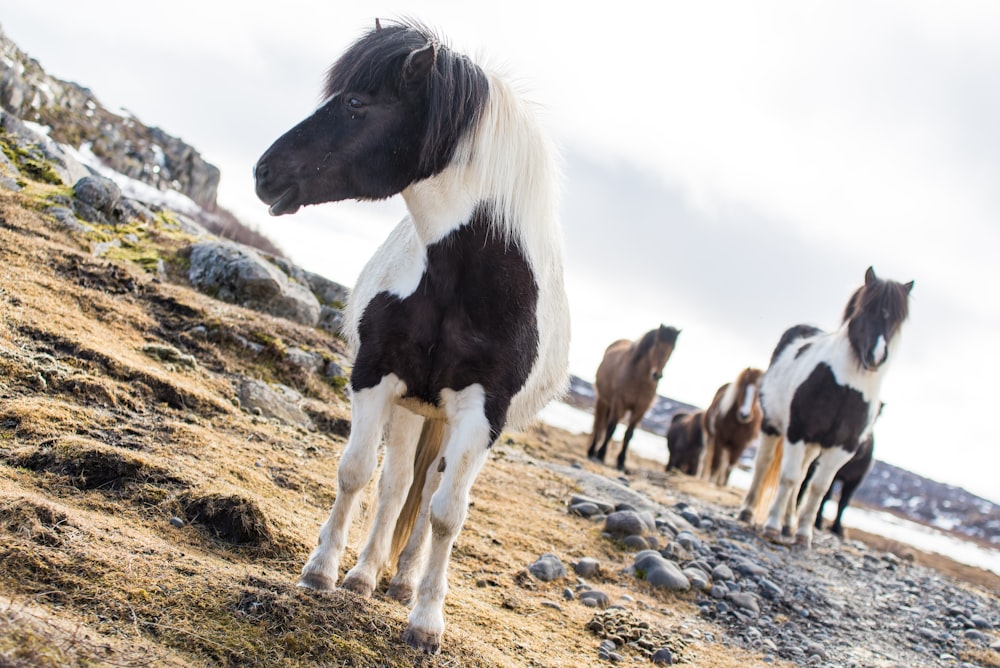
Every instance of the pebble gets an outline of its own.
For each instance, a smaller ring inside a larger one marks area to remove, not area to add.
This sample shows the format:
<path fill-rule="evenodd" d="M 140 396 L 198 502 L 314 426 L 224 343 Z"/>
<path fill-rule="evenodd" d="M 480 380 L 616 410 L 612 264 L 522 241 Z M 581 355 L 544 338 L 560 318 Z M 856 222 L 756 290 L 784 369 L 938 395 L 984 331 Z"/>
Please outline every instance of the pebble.
<path fill-rule="evenodd" d="M 179 517 L 175 516 L 170 518 L 169 522 L 172 527 L 178 528 L 183 527 L 185 524 L 184 520 Z"/>
<path fill-rule="evenodd" d="M 978 642 L 984 642 L 989 638 L 983 632 L 977 629 L 968 629 L 963 634 L 964 638 Z"/>
<path fill-rule="evenodd" d="M 628 535 L 622 540 L 622 544 L 627 548 L 631 550 L 643 550 L 650 549 L 650 546 L 646 539 L 639 535 Z"/>
<path fill-rule="evenodd" d="M 594 607 L 603 609 L 608 607 L 610 603 L 610 600 L 607 594 L 598 590 L 589 590 L 579 594 L 579 599 L 586 607 Z"/>
<path fill-rule="evenodd" d="M 712 579 L 718 581 L 731 581 L 735 580 L 735 575 L 730 567 L 724 564 L 716 565 L 711 572 Z"/>
<path fill-rule="evenodd" d="M 543 555 L 535 562 L 528 566 L 528 571 L 538 579 L 544 582 L 548 582 L 565 577 L 567 573 L 565 567 L 557 556 L 550 553 Z"/>
<path fill-rule="evenodd" d="M 635 510 L 617 510 L 606 516 L 605 522 L 605 531 L 613 537 L 620 538 L 633 535 L 640 536 L 646 531 L 646 524 Z"/>
<path fill-rule="evenodd" d="M 655 651 L 650 658 L 653 664 L 672 665 L 673 663 L 673 655 L 668 648 L 660 648 Z"/>
<path fill-rule="evenodd" d="M 600 562 L 596 559 L 588 557 L 584 557 L 573 564 L 573 568 L 576 574 L 583 578 L 591 578 L 598 574 L 600 567 Z"/>
<path fill-rule="evenodd" d="M 596 504 L 585 502 L 569 506 L 569 513 L 585 517 L 591 517 L 599 513 L 600 510 Z"/>
<path fill-rule="evenodd" d="M 969 619 L 975 626 L 978 629 L 992 630 L 995 627 L 986 618 L 978 614 L 974 614 L 969 617 Z"/>

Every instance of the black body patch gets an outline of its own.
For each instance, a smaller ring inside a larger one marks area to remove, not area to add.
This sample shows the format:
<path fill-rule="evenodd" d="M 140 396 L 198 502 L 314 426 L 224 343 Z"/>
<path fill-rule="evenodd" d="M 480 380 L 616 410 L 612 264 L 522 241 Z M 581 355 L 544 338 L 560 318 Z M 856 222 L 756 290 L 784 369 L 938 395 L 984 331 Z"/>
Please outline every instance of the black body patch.
<path fill-rule="evenodd" d="M 813 326 L 800 324 L 790 328 L 784 332 L 771 356 L 770 364 L 773 365 L 775 361 L 785 349 L 795 341 L 799 339 L 811 337 L 822 333 L 822 330 Z"/>
<path fill-rule="evenodd" d="M 512 242 L 506 242 L 491 226 L 488 209 L 480 205 L 469 222 L 427 248 L 427 267 L 414 293 L 402 299 L 385 291 L 376 295 L 366 307 L 359 326 L 360 346 L 350 383 L 355 392 L 377 385 L 388 373 L 395 373 L 407 386 L 407 396 L 438 407 L 442 389 L 461 390 L 479 382 L 485 390 L 485 410 L 494 440 L 504 426 L 511 399 L 524 385 L 537 357 L 538 339 L 536 315 L 538 288 L 524 253 Z"/>
<path fill-rule="evenodd" d="M 830 366 L 820 362 L 809 376 L 796 390 L 791 403 L 787 438 L 789 442 L 817 443 L 824 448 L 838 446 L 849 452 L 857 451 L 860 436 L 869 422 L 869 405 L 858 390 L 838 384 Z"/>

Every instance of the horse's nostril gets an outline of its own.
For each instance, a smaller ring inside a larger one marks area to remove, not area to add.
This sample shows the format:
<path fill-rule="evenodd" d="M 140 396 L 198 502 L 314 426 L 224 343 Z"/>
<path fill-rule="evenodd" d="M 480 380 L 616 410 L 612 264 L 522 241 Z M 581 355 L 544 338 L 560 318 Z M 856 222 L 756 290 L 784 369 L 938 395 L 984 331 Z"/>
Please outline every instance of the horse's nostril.
<path fill-rule="evenodd" d="M 253 168 L 253 175 L 256 180 L 262 179 L 267 177 L 269 169 L 266 163 L 257 163 Z"/>

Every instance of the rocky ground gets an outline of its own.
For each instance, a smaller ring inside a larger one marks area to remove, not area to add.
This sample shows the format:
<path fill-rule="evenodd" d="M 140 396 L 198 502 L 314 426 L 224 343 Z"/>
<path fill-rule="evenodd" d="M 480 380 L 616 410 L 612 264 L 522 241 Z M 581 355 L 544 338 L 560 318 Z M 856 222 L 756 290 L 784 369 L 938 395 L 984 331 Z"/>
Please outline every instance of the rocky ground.
<path fill-rule="evenodd" d="M 0 165 L 0 382 L 0 666 L 485 666 L 683 665 L 722 668 L 757 665 L 878 666 L 1000 666 L 1000 577 L 907 550 L 912 561 L 866 544 L 821 536 L 806 554 L 762 540 L 753 529 L 733 520 L 739 496 L 634 459 L 628 477 L 584 459 L 585 438 L 543 426 L 501 436 L 473 490 L 469 518 L 452 551 L 443 654 L 427 658 L 399 642 L 408 611 L 380 594 L 367 600 L 343 591 L 327 594 L 298 590 L 294 582 L 333 500 L 338 456 L 350 427 L 342 342 L 322 326 L 321 308 L 296 321 L 221 301 L 222 289 L 194 290 L 191 271 L 202 235 L 165 211 L 110 207 L 107 215 L 90 217 L 81 193 L 54 175 L 35 178 L 26 166 L 42 162 L 7 134 L 0 135 L 8 162 Z M 366 501 L 350 536 L 356 545 L 371 514 Z M 357 552 L 348 550 L 342 567 L 352 566 Z"/>

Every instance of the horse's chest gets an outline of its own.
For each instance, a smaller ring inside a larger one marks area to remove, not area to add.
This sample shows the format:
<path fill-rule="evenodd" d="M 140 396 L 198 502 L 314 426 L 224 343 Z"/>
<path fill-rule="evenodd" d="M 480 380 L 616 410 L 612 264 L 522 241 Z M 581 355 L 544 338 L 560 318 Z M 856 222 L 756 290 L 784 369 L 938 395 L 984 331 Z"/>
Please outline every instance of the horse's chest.
<path fill-rule="evenodd" d="M 539 292 L 527 259 L 516 245 L 508 244 L 491 232 L 485 216 L 480 216 L 429 247 L 425 269 L 414 292 L 404 297 L 381 291 L 367 304 L 358 328 L 360 343 L 351 384 L 355 391 L 376 385 L 384 376 L 393 373 L 406 383 L 407 396 L 437 406 L 442 388 L 459 390 L 478 382 L 485 388 L 491 409 L 505 413 L 511 397 L 523 386 L 535 361 L 538 342 L 536 311 Z"/>
<path fill-rule="evenodd" d="M 790 442 L 802 442 L 817 443 L 823 447 L 838 446 L 849 451 L 857 450 L 859 439 L 869 423 L 869 403 L 858 389 L 839 383 L 829 365 L 821 362 L 796 389 L 792 397 L 787 435 Z"/>

